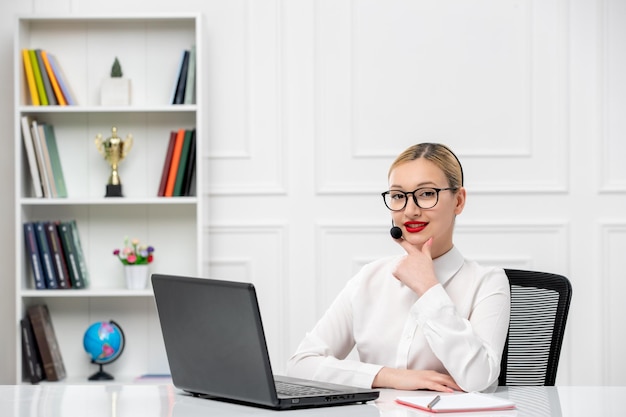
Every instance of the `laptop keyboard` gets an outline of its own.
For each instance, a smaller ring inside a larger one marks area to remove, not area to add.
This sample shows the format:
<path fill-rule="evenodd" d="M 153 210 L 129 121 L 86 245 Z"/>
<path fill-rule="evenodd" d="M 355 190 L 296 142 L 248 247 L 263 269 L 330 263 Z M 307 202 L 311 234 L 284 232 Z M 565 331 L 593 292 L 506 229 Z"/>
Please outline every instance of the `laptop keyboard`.
<path fill-rule="evenodd" d="M 275 381 L 276 388 L 278 395 L 289 396 L 302 396 L 321 395 L 333 393 L 334 391 L 327 389 L 297 384 L 294 384 L 281 381 Z"/>

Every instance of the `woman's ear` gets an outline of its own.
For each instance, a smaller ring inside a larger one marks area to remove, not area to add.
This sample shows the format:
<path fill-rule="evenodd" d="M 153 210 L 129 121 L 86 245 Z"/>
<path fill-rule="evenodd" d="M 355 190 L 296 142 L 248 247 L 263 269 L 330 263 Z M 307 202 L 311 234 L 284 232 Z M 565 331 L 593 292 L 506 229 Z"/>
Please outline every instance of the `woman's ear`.
<path fill-rule="evenodd" d="M 456 199 L 455 214 L 457 215 L 461 214 L 464 208 L 466 200 L 466 191 L 464 187 L 462 187 L 457 191 L 456 195 Z"/>

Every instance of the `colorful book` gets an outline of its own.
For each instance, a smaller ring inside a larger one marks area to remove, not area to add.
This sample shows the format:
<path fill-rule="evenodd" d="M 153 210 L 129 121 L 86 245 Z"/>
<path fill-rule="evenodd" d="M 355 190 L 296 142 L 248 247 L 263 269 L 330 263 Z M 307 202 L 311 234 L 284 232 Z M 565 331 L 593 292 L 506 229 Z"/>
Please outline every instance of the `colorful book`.
<path fill-rule="evenodd" d="M 176 176 L 178 171 L 178 167 L 180 163 L 180 156 L 182 152 L 183 142 L 184 142 L 185 130 L 180 128 L 177 132 L 176 140 L 172 157 L 170 168 L 168 175 L 168 181 L 166 186 L 165 197 L 172 197 L 173 195 L 176 180 Z"/>
<path fill-rule="evenodd" d="M 187 72 L 189 63 L 189 57 L 190 51 L 186 49 L 183 53 L 182 62 L 178 77 L 176 91 L 174 100 L 172 104 L 184 104 L 185 87 L 186 89 Z"/>
<path fill-rule="evenodd" d="M 74 289 L 83 289 L 85 286 L 79 261 L 78 253 L 75 247 L 71 229 L 72 227 L 70 222 L 60 222 L 57 227 L 63 250 L 67 264 L 71 287 Z"/>
<path fill-rule="evenodd" d="M 33 275 L 34 285 L 36 289 L 45 289 L 46 287 L 42 262 L 36 236 L 35 225 L 31 222 L 27 222 L 23 224 L 26 253 Z"/>
<path fill-rule="evenodd" d="M 41 105 L 48 105 L 48 101 L 39 66 L 35 50 L 30 49 L 29 52 L 30 60 L 37 89 L 39 100 Z"/>
<path fill-rule="evenodd" d="M 84 288 L 87 288 L 89 285 L 89 274 L 84 253 L 82 246 L 77 224 L 75 220 L 68 221 L 70 228 L 73 242 L 76 252 L 81 275 L 83 279 Z"/>
<path fill-rule="evenodd" d="M 180 160 L 177 171 L 175 184 L 173 194 L 173 196 L 184 196 L 183 190 L 184 176 L 186 172 L 186 168 L 188 163 L 189 153 L 190 148 L 192 139 L 193 131 L 191 130 L 185 130 L 183 145 L 180 156 Z"/>
<path fill-rule="evenodd" d="M 58 104 L 62 106 L 66 106 L 67 104 L 59 85 L 55 75 L 50 64 L 47 52 L 44 50 L 42 50 L 41 53 L 46 72 L 50 80 L 51 85 Z"/>
<path fill-rule="evenodd" d="M 190 196 L 192 193 L 191 186 L 193 177 L 195 172 L 196 154 L 196 131 L 197 130 L 193 129 L 191 142 L 188 160 L 186 170 L 183 181 L 183 187 L 182 196 Z"/>
<path fill-rule="evenodd" d="M 75 105 L 78 104 L 73 91 L 62 68 L 53 54 L 49 53 L 47 55 L 52 70 L 58 83 L 62 93 L 68 105 Z"/>
<path fill-rule="evenodd" d="M 165 191 L 167 183 L 169 171 L 171 163 L 174 147 L 176 140 L 177 132 L 175 131 L 170 132 L 170 136 L 163 166 L 161 176 L 159 187 L 158 191 L 157 196 L 161 197 L 165 196 Z"/>
<path fill-rule="evenodd" d="M 44 196 L 43 191 L 35 147 L 30 127 L 30 118 L 27 116 L 21 116 L 21 125 L 22 135 L 32 181 L 35 197 L 40 198 Z"/>
<path fill-rule="evenodd" d="M 40 351 L 45 376 L 48 381 L 57 381 L 65 378 L 66 373 L 64 364 L 49 311 L 45 304 L 38 304 L 28 307 L 27 314 L 32 326 L 38 350 Z"/>
<path fill-rule="evenodd" d="M 40 254 L 40 257 L 44 274 L 44 278 L 47 289 L 58 289 L 58 284 L 54 265 L 54 261 L 49 246 L 44 223 L 42 222 L 35 222 L 34 225 L 35 229 L 35 233 Z"/>
<path fill-rule="evenodd" d="M 69 289 L 71 286 L 67 264 L 56 225 L 54 222 L 45 222 L 46 238 L 47 236 L 50 251 L 55 269 L 56 276 L 59 289 Z"/>
<path fill-rule="evenodd" d="M 29 318 L 22 318 L 20 322 L 22 345 L 23 375 L 28 376 L 28 380 L 31 384 L 35 384 L 45 379 L 41 356 L 37 347 L 34 333 Z"/>
<path fill-rule="evenodd" d="M 187 71 L 187 76 L 185 89 L 184 100 L 184 104 L 195 104 L 195 85 L 196 63 L 196 46 L 192 45 L 189 55 L 189 61 Z"/>
<path fill-rule="evenodd" d="M 57 105 L 58 103 L 55 96 L 48 74 L 45 68 L 45 65 L 43 61 L 42 53 L 42 49 L 35 49 L 36 55 L 40 73 L 46 93 L 46 96 L 48 101 L 48 105 Z"/>
<path fill-rule="evenodd" d="M 32 65 L 30 58 L 29 49 L 22 49 L 23 65 L 25 73 L 26 82 L 29 93 L 30 101 L 31 105 L 35 106 L 39 106 L 40 102 L 37 90 L 37 86 L 35 80 Z"/>
<path fill-rule="evenodd" d="M 50 193 L 50 197 L 53 198 L 57 197 L 58 195 L 54 178 L 54 174 L 51 163 L 49 151 L 42 124 L 39 123 L 35 120 L 33 120 L 32 125 L 32 129 L 33 135 L 40 144 L 41 148 L 43 162 L 46 175 L 46 181 L 48 185 Z"/>
<path fill-rule="evenodd" d="M 67 197 L 67 191 L 62 167 L 60 159 L 60 155 L 58 149 L 53 125 L 49 124 L 44 124 L 42 125 L 49 156 L 56 192 L 56 197 L 63 198 Z"/>

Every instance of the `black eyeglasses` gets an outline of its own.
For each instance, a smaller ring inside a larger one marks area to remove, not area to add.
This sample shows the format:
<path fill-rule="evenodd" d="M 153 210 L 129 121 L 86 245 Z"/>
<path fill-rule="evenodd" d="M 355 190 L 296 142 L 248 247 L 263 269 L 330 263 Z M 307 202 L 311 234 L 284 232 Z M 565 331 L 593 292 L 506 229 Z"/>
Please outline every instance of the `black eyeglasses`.
<path fill-rule="evenodd" d="M 406 207 L 409 195 L 411 195 L 415 204 L 422 209 L 429 209 L 434 207 L 438 202 L 439 192 L 448 190 L 455 191 L 459 188 L 450 187 L 446 188 L 438 188 L 427 187 L 423 188 L 419 188 L 411 192 L 406 192 L 398 190 L 392 190 L 386 191 L 381 194 L 388 209 L 392 211 L 401 211 Z"/>

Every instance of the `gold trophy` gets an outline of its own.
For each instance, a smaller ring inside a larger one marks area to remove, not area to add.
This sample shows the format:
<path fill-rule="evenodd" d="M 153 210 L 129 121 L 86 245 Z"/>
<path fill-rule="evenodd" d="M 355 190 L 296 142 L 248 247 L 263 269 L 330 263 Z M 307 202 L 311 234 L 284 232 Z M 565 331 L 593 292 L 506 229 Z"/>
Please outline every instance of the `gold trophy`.
<path fill-rule="evenodd" d="M 125 158 L 132 147 L 133 143 L 132 135 L 130 133 L 123 141 L 117 134 L 117 128 L 112 126 L 112 136 L 103 141 L 101 133 L 97 135 L 95 141 L 96 146 L 99 152 L 109 164 L 111 167 L 111 172 L 106 189 L 106 193 L 105 197 L 123 197 L 121 184 L 118 172 L 118 164 Z"/>

